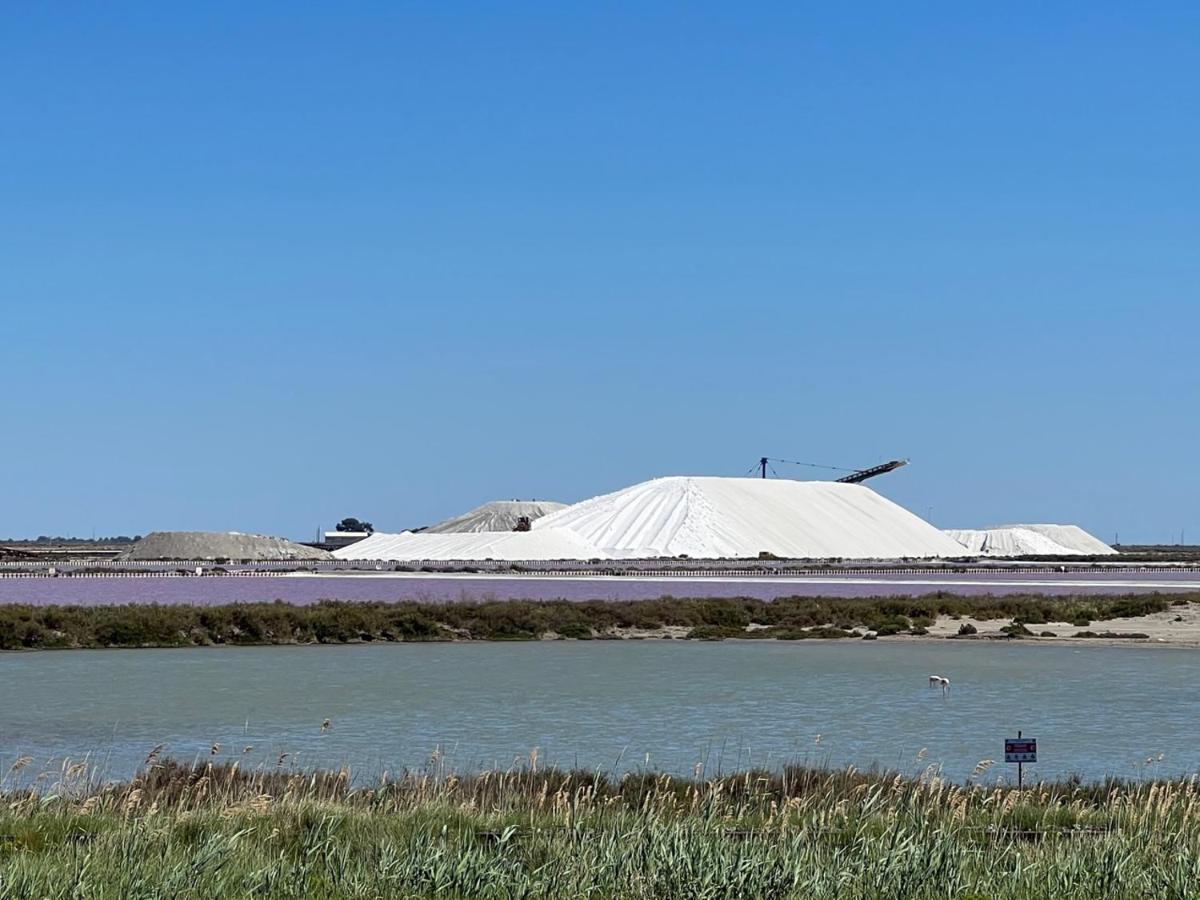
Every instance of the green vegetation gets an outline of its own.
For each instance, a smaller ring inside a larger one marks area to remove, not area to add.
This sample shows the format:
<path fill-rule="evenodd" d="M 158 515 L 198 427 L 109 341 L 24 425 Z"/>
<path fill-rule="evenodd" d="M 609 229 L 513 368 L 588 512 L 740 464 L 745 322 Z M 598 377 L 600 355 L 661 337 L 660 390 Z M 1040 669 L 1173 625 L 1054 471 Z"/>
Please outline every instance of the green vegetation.
<path fill-rule="evenodd" d="M 347 772 L 240 771 L 236 765 L 188 767 L 153 761 L 131 782 L 95 788 L 96 780 L 76 767 L 56 772 L 39 793 L 7 792 L 0 807 L 0 896 L 52 898 L 412 897 L 774 898 L 1125 898 L 1194 896 L 1200 877 L 1200 832 L 1195 819 L 1200 792 L 1196 781 L 1042 785 L 1020 792 L 1006 787 L 949 784 L 929 769 L 919 778 L 798 768 L 695 781 L 645 773 L 613 778 L 586 772 L 537 771 L 535 756 L 529 768 L 464 776 L 434 771 L 358 786 Z M 977 766 L 974 781 L 985 779 L 991 760 Z"/>
<path fill-rule="evenodd" d="M 1075 634 L 1074 637 L 1079 638 L 1122 639 L 1148 639 L 1148 634 L 1137 632 L 1120 632 L 1106 631 L 1097 633 L 1090 631 L 1083 631 Z"/>
<path fill-rule="evenodd" d="M 1013 637 L 1026 637 L 1033 636 L 1033 632 L 1028 629 L 1022 622 L 1015 620 L 1012 623 L 999 629 L 1001 633 L 1007 634 Z"/>
<path fill-rule="evenodd" d="M 178 605 L 52 606 L 0 605 L 0 649 L 38 649 L 124 647 L 173 647 L 218 644 L 269 644 L 476 640 L 527 640 L 558 637 L 588 639 L 657 634 L 713 640 L 729 638 L 846 638 L 873 631 L 880 636 L 921 633 L 941 615 L 1021 622 L 1074 620 L 1083 608 L 1091 619 L 1141 616 L 1200 599 L 1200 594 L 1180 595 L 962 597 L 948 594 L 931 594 L 923 597 L 745 599 L 680 599 L 668 597 L 648 601 L 396 603 L 325 601 L 305 607 L 278 602 L 208 606 Z M 1022 635 L 1032 633 L 1018 623 L 1008 629 Z"/>

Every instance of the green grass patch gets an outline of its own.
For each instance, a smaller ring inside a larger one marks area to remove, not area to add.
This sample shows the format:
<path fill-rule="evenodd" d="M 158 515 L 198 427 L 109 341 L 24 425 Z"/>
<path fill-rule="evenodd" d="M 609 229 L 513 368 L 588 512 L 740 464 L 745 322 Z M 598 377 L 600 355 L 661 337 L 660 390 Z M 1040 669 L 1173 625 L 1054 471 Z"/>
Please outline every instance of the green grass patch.
<path fill-rule="evenodd" d="M 795 767 L 695 780 L 647 772 L 627 775 L 524 769 L 457 775 L 422 772 L 362 785 L 344 772 L 240 771 L 231 765 L 190 768 L 166 760 L 127 782 L 43 797 L 10 793 L 0 802 L 0 897 L 188 898 L 297 897 L 539 898 L 588 897 L 622 900 L 764 898 L 768 900 L 981 897 L 1009 900 L 1055 896 L 1090 899 L 1193 896 L 1200 871 L 1200 830 L 1193 825 L 1196 785 L 1188 781 L 1037 784 L 1023 791 L 997 785 L 947 783 L 937 777 Z"/>

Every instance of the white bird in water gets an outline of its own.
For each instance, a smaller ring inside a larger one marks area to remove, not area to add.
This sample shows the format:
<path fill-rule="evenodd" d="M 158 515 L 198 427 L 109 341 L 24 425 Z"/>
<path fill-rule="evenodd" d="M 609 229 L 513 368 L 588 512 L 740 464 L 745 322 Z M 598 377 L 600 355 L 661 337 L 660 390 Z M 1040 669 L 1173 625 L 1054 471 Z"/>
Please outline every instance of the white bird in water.
<path fill-rule="evenodd" d="M 948 677 L 937 675 L 929 675 L 929 682 L 930 686 L 940 686 L 944 697 L 945 696 L 950 685 L 950 681 Z"/>

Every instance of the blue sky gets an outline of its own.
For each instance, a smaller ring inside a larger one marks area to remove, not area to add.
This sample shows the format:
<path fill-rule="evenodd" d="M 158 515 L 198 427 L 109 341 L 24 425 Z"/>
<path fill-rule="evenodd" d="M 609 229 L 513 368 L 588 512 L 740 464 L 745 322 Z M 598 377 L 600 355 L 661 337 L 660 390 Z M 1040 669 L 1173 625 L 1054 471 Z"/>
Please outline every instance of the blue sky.
<path fill-rule="evenodd" d="M 761 455 L 854 466 L 906 455 L 914 464 L 872 486 L 945 528 L 1030 520 L 1078 522 L 1108 540 L 1200 540 L 1200 309 L 1198 7 L 1193 4 L 856 4 L 352 4 L 127 4 L 28 5 L 8 10 L 0 42 L 0 307 L 3 313 L 0 536 L 212 527 L 305 536 L 350 514 L 392 530 L 429 522 L 499 496 L 575 500 L 661 474 L 741 474 Z"/>

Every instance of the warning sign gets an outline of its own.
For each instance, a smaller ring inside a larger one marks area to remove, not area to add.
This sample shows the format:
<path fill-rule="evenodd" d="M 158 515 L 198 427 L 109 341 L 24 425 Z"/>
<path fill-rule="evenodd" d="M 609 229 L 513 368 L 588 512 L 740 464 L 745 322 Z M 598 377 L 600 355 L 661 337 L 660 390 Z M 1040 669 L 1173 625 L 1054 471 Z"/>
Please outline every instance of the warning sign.
<path fill-rule="evenodd" d="M 1037 763 L 1037 739 L 1020 737 L 1005 739 L 1004 748 L 1006 763 Z"/>

